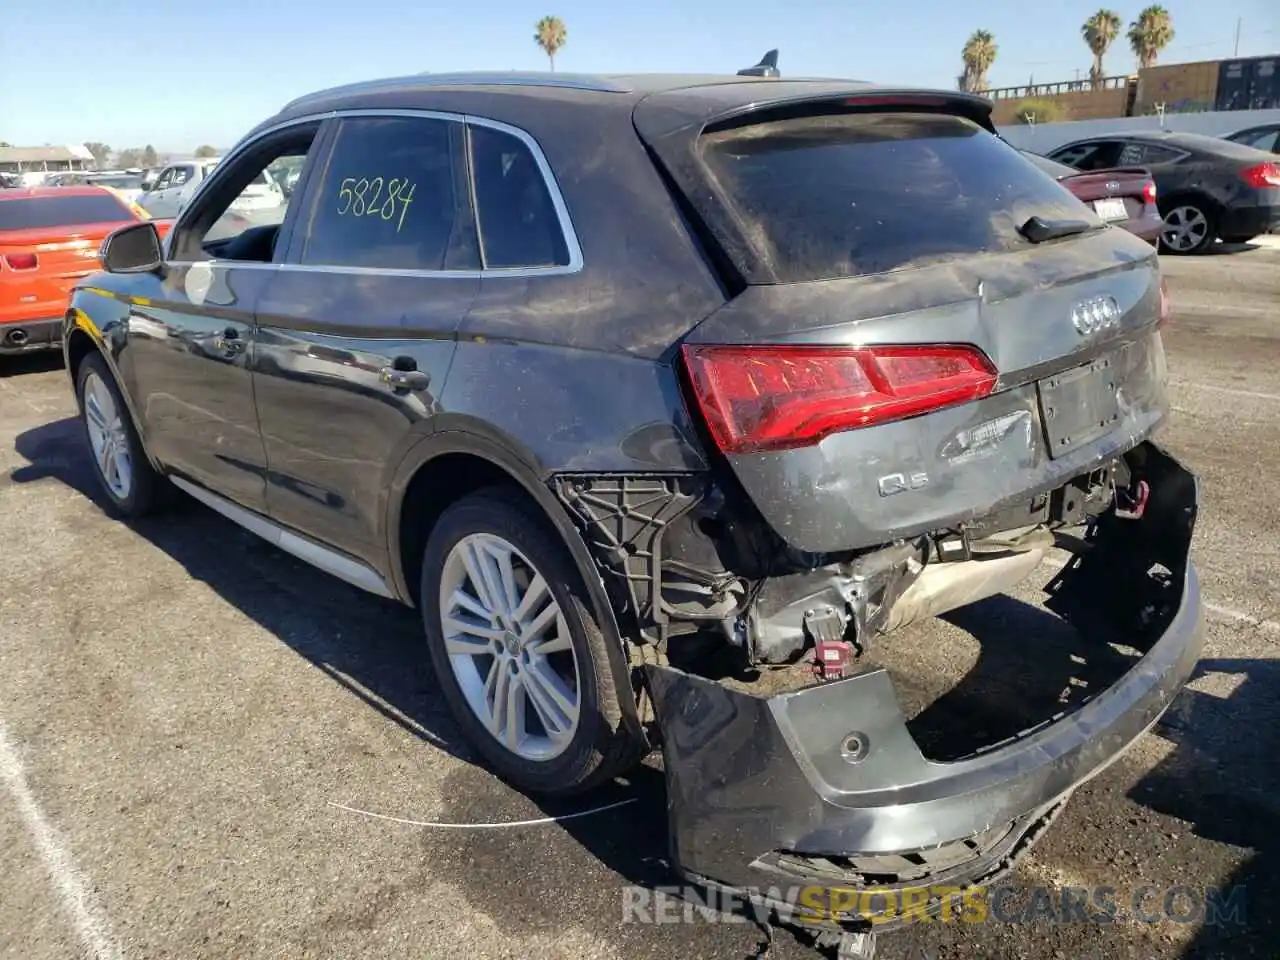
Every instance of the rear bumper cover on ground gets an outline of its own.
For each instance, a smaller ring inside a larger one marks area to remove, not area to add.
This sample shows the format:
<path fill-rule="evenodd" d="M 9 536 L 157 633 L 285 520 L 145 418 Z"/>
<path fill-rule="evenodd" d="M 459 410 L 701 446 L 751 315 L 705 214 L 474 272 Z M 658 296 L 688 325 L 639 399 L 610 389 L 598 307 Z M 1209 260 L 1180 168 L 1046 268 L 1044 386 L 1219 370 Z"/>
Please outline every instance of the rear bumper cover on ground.
<path fill-rule="evenodd" d="M 55 317 L 25 321 L 7 321 L 0 324 L 0 355 L 5 355 L 57 348 L 61 343 L 63 322 L 61 317 Z"/>
<path fill-rule="evenodd" d="M 668 667 L 645 667 L 663 737 L 673 862 L 679 873 L 696 882 L 761 900 L 758 890 L 800 884 L 887 891 L 940 883 L 963 885 L 989 881 L 1032 841 L 1072 789 L 1108 765 L 1161 716 L 1191 674 L 1200 655 L 1204 625 L 1198 582 L 1188 557 L 1197 499 L 1195 479 L 1162 450 L 1147 442 L 1130 455 L 1153 492 L 1142 521 L 1106 517 L 1091 534 L 1092 548 L 1063 571 L 1049 605 L 1089 636 L 1101 611 L 1145 653 L 1118 681 L 1068 716 L 1023 732 L 1018 738 L 953 763 L 926 760 L 909 733 L 889 676 L 881 669 L 765 699 Z M 1161 585 L 1134 582 L 1155 563 L 1170 571 Z"/>

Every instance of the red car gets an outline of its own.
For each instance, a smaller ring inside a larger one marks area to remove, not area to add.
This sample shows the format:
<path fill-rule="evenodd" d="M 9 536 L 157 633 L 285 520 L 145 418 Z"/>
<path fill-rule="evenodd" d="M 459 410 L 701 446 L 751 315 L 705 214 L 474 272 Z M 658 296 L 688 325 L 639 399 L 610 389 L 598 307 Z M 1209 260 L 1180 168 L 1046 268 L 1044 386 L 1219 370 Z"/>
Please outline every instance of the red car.
<path fill-rule="evenodd" d="M 1163 222 L 1156 203 L 1156 187 L 1150 171 L 1139 167 L 1121 167 L 1084 172 L 1024 150 L 1025 156 L 1068 189 L 1082 201 L 1091 206 L 1100 218 L 1118 225 L 1155 246 L 1158 242 Z"/>
<path fill-rule="evenodd" d="M 147 219 L 146 213 L 109 188 L 90 186 L 17 188 L 0 192 L 0 355 L 55 348 L 61 344 L 62 321 L 73 285 L 82 278 L 100 270 L 99 251 L 103 238 L 120 226 Z M 171 221 L 156 222 L 163 236 L 171 226 Z"/>

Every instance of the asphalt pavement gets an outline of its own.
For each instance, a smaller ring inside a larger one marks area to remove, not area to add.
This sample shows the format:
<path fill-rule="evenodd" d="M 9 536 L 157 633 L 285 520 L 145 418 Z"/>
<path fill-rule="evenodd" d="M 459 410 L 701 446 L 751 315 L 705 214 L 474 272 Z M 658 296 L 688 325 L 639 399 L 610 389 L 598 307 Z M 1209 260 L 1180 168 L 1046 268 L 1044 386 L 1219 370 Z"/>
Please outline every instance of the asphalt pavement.
<path fill-rule="evenodd" d="M 97 502 L 68 384 L 58 359 L 0 359 L 0 945 L 0 956 L 26 960 L 192 958 L 562 958 L 803 959 L 818 956 L 803 938 L 781 930 L 770 941 L 750 922 L 624 922 L 625 889 L 668 884 L 662 779 L 652 764 L 596 797 L 560 804 L 537 803 L 505 787 L 475 763 L 439 700 L 413 612 L 365 595 L 305 566 L 194 503 L 130 527 L 107 518 Z M 1078 793 L 1012 877 L 1019 896 L 1059 898 L 1064 888 L 1115 887 L 1119 922 L 1016 922 L 1012 906 L 984 924 L 918 925 L 880 940 L 884 958 L 1270 957 L 1280 941 L 1273 905 L 1280 890 L 1280 723 L 1280 346 L 1280 244 L 1164 261 L 1176 314 L 1165 332 L 1175 409 L 1165 440 L 1200 476 L 1204 501 L 1194 549 L 1210 616 L 1201 670 L 1159 726 Z M 910 627 L 894 642 L 925 688 L 964 679 L 981 653 L 968 621 L 956 618 Z M 1189 915 L 1188 897 L 1210 886 L 1246 889 L 1246 911 L 1215 925 L 1162 918 L 1166 890 L 1180 886 L 1174 913 Z M 1025 651 L 1038 637 L 1010 608 L 991 617 L 1006 624 L 1005 647 Z M 625 805 L 575 819 L 483 828 L 456 826 L 539 821 L 614 803 Z M 1152 918 L 1128 909 L 1143 887 Z"/>

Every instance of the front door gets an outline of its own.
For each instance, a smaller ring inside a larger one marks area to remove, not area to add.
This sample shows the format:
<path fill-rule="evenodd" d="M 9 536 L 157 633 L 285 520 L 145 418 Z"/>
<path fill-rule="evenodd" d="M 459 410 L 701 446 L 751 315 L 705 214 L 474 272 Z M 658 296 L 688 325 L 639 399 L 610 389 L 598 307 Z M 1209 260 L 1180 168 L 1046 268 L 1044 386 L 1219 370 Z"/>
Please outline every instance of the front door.
<path fill-rule="evenodd" d="M 319 129 L 319 124 L 287 130 L 281 140 L 250 144 L 216 173 L 217 178 L 177 223 L 168 241 L 166 262 L 158 275 L 136 289 L 140 295 L 131 306 L 125 376 L 130 378 L 137 396 L 149 451 L 170 469 L 250 509 L 265 513 L 265 454 L 254 401 L 251 370 L 255 345 L 254 311 L 271 276 L 275 236 L 287 227 L 289 207 L 280 207 L 274 222 L 248 222 L 229 209 L 251 180 L 283 151 L 306 154 Z"/>
<path fill-rule="evenodd" d="M 383 569 L 385 560 L 384 495 L 389 472 L 412 443 L 431 431 L 455 345 L 454 335 L 479 290 L 479 256 L 466 173 L 463 123 L 434 116 L 355 116 L 338 119 L 322 174 L 301 183 L 293 198 L 302 201 L 288 256 L 258 303 L 259 347 L 255 357 L 255 389 L 269 467 L 268 506 L 272 519 Z"/>

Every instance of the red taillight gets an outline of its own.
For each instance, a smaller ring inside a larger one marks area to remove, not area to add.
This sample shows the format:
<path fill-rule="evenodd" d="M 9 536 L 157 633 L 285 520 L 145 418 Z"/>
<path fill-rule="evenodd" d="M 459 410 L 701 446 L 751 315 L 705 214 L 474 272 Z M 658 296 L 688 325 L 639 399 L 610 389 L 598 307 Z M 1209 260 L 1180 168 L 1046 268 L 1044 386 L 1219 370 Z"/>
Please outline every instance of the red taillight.
<path fill-rule="evenodd" d="M 34 253 L 10 253 L 4 255 L 4 261 L 9 268 L 15 270 L 34 270 L 38 265 L 38 256 Z"/>
<path fill-rule="evenodd" d="M 989 395 L 998 377 L 988 358 L 974 347 L 959 345 L 847 347 L 783 346 L 684 346 L 684 355 L 694 392 L 715 444 L 726 453 L 783 449 L 814 444 L 834 432 L 901 419 Z"/>
<path fill-rule="evenodd" d="M 1143 185 L 1142 195 L 1145 205 L 1155 205 L 1157 198 L 1157 193 L 1154 181 L 1148 181 Z"/>
<path fill-rule="evenodd" d="M 1280 164 L 1272 162 L 1264 162 L 1241 171 L 1241 176 L 1250 186 L 1261 189 L 1272 187 L 1280 187 Z"/>

